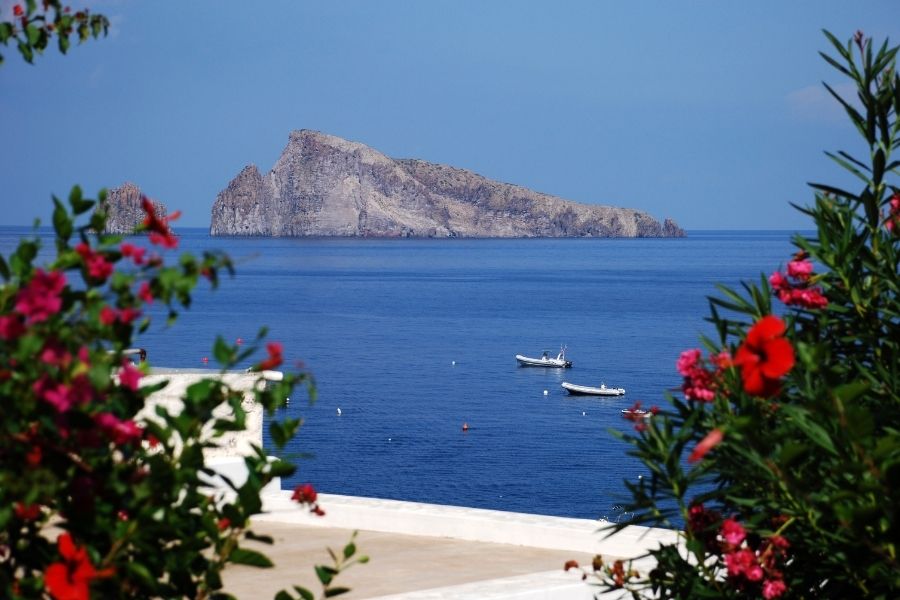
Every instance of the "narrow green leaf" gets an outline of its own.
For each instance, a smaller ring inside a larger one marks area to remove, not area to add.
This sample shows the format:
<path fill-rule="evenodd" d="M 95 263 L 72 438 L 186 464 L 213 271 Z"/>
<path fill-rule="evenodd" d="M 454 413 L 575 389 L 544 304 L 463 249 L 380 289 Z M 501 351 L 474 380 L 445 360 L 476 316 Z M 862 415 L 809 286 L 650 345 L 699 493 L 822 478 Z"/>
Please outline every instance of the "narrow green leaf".
<path fill-rule="evenodd" d="M 344 587 L 337 587 L 333 588 L 330 588 L 324 591 L 324 597 L 328 598 L 333 597 L 344 594 L 350 591 L 350 588 Z"/>
<path fill-rule="evenodd" d="M 241 564 L 263 568 L 269 568 L 274 566 L 271 560 L 263 554 L 256 551 L 243 548 L 236 548 L 231 552 L 228 561 L 237 564 Z"/>
<path fill-rule="evenodd" d="M 343 552 L 344 559 L 348 559 L 354 555 L 356 551 L 356 547 L 354 543 L 349 543 L 344 547 Z"/>

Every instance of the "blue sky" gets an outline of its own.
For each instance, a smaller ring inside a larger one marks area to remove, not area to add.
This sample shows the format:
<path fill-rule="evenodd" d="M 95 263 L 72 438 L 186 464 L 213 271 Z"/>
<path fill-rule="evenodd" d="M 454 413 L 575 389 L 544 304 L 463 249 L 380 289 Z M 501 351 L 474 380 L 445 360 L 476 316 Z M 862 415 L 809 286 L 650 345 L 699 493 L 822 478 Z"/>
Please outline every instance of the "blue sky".
<path fill-rule="evenodd" d="M 857 29 L 900 44 L 900 1 L 869 1 L 645 2 L 381 1 L 261 2 L 104 0 L 83 3 L 112 18 L 110 37 L 74 47 L 66 58 L 51 50 L 29 67 L 11 47 L 2 50 L 8 61 L 0 69 L 0 116 L 4 142 L 0 151 L 0 225 L 30 224 L 36 215 L 48 222 L 51 192 L 63 196 L 75 182 L 89 192 L 131 181 L 173 210 L 183 209 L 182 226 L 207 227 L 215 195 L 248 163 L 271 169 L 293 129 L 313 129 L 360 141 L 394 157 L 413 157 L 469 169 L 491 178 L 580 201 L 638 208 L 658 218 L 672 217 L 687 229 L 809 229 L 809 220 L 788 205 L 812 201 L 806 181 L 848 182 L 823 155 L 823 150 L 860 150 L 855 133 L 820 87 L 823 79 L 845 90 L 844 82 L 816 54 L 827 47 L 822 27 L 845 39 Z M 0 12 L 8 17 L 13 1 L 0 0 Z"/>

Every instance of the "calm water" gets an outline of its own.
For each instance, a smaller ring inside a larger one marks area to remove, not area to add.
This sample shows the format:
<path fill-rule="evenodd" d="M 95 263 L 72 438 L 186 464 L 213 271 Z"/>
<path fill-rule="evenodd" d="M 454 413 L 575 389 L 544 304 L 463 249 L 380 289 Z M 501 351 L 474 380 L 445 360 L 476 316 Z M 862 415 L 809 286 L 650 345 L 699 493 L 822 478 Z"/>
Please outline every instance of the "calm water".
<path fill-rule="evenodd" d="M 154 327 L 140 341 L 156 366 L 201 367 L 217 333 L 230 341 L 253 338 L 260 326 L 269 325 L 271 338 L 284 342 L 288 363 L 301 359 L 316 376 L 319 398 L 312 408 L 298 395 L 287 410 L 306 419 L 293 451 L 313 453 L 289 484 L 309 481 L 325 492 L 591 518 L 611 514 L 610 507 L 622 500 L 622 479 L 635 479 L 643 470 L 608 433 L 609 428 L 627 429 L 619 410 L 639 399 L 646 405 L 662 402 L 664 390 L 679 384 L 674 364 L 681 349 L 697 346 L 698 334 L 710 331 L 703 320 L 716 281 L 734 285 L 785 264 L 792 251 L 787 232 L 694 232 L 683 240 L 390 240 L 209 238 L 203 230 L 182 230 L 182 249 L 224 248 L 238 263 L 238 274 L 214 293 L 200 292 L 193 307 L 172 328 Z M 574 368 L 566 370 L 518 368 L 513 355 L 555 351 L 565 343 Z M 558 386 L 562 381 L 627 388 L 627 396 L 611 399 L 570 397 Z M 0 229 L 0 249 L 6 255 L 24 229 Z"/>

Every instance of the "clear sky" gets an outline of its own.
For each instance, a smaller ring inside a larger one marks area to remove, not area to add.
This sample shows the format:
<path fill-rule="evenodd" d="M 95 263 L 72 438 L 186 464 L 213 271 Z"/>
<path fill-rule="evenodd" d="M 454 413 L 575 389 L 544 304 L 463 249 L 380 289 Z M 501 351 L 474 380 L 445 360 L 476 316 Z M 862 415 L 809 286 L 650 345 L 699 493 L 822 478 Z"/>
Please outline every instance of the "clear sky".
<path fill-rule="evenodd" d="M 639 208 L 658 218 L 671 217 L 687 229 L 804 229 L 811 223 L 788 205 L 812 201 L 806 181 L 846 182 L 822 150 L 860 150 L 856 134 L 820 86 L 823 79 L 846 91 L 844 82 L 816 53 L 827 48 L 822 27 L 846 40 L 855 30 L 900 44 L 900 2 L 893 0 L 722 1 L 487 1 L 483 0 L 264 2 L 103 0 L 83 3 L 112 18 L 110 37 L 75 47 L 64 58 L 54 49 L 27 66 L 12 47 L 2 48 L 7 61 L 0 69 L 0 183 L 0 225 L 30 224 L 37 215 L 49 223 L 50 194 L 64 195 L 77 182 L 89 193 L 131 181 L 173 210 L 183 209 L 182 226 L 209 227 L 210 209 L 218 192 L 248 163 L 270 170 L 294 129 L 314 129 L 365 143 L 395 158 L 413 157 L 469 169 L 488 177 L 579 201 Z M 14 2 L 0 0 L 0 11 L 7 18 Z"/>

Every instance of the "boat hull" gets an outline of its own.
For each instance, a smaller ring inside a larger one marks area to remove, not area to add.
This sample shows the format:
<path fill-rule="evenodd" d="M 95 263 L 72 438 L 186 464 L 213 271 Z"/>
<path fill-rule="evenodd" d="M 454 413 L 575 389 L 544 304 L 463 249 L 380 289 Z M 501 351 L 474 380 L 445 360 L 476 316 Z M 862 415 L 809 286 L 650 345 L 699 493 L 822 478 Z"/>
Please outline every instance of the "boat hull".
<path fill-rule="evenodd" d="M 566 382 L 563 382 L 561 385 L 569 394 L 574 395 L 603 396 L 620 396 L 625 394 L 625 388 L 610 388 L 603 386 L 599 387 L 583 386 Z"/>
<path fill-rule="evenodd" d="M 521 355 L 516 355 L 516 359 L 520 367 L 521 366 L 535 367 L 556 368 L 570 368 L 572 365 L 571 361 L 555 358 L 534 358 Z"/>

